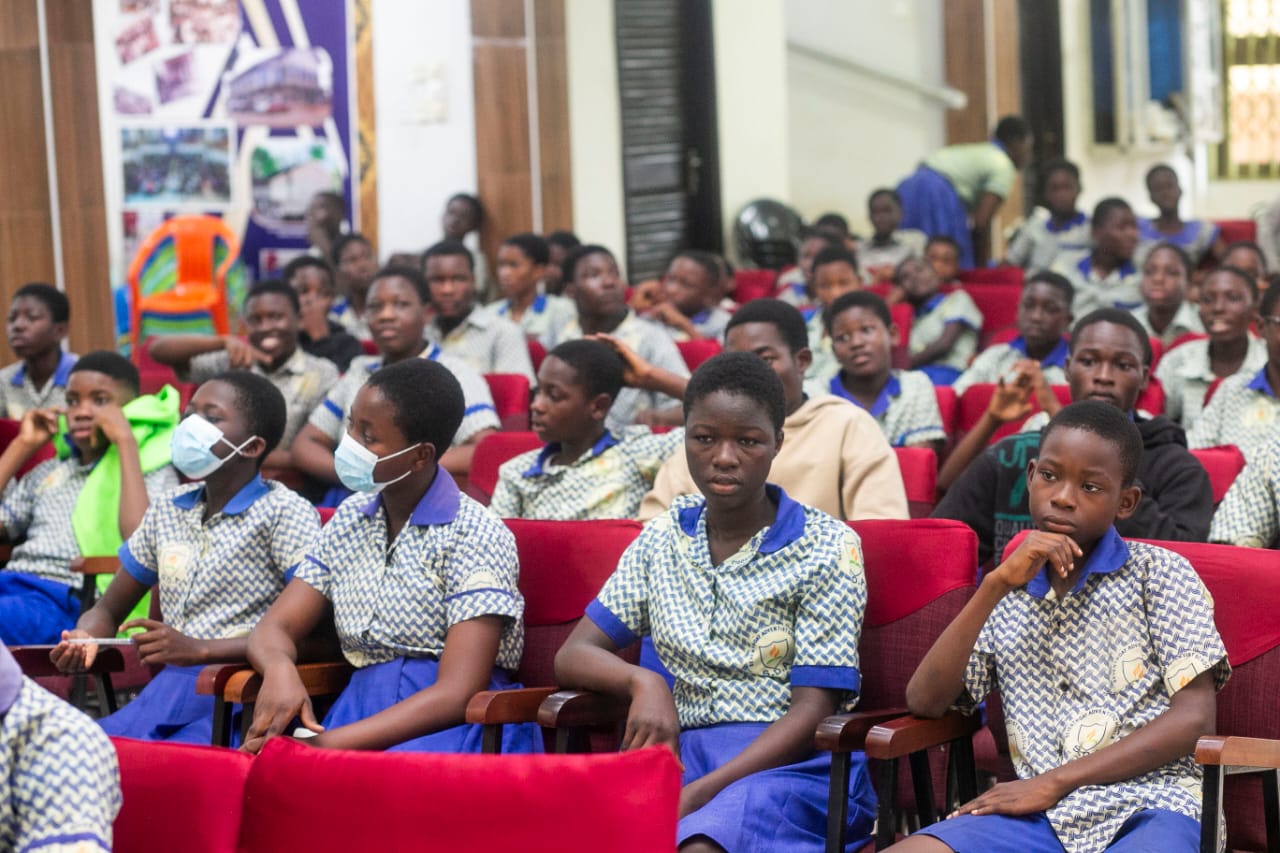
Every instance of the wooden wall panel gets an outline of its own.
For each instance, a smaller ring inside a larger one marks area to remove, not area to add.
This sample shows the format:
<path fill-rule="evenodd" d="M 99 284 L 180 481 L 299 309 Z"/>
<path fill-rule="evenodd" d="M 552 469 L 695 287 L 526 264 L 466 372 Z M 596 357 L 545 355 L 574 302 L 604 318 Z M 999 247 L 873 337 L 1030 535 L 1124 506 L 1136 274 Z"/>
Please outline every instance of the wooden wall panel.
<path fill-rule="evenodd" d="M 564 0 L 535 0 L 535 43 L 539 124 L 538 130 L 542 199 L 542 224 L 544 233 L 559 229 L 572 229 L 573 223 L 572 185 L 569 122 Z"/>
<path fill-rule="evenodd" d="M 378 218 L 375 87 L 374 82 L 371 8 L 372 0 L 355 0 L 352 8 L 355 18 L 355 79 L 357 111 L 357 150 L 355 154 L 358 165 L 359 189 L 359 210 L 353 212 L 355 219 L 354 227 L 374 242 L 375 256 L 377 252 Z"/>
<path fill-rule="evenodd" d="M 473 37 L 480 37 L 510 39 L 523 39 L 525 35 L 525 17 L 523 0 L 471 0 L 471 16 Z"/>
<path fill-rule="evenodd" d="M 989 131 L 986 74 L 987 63 L 986 50 L 984 0 L 948 0 L 944 5 L 944 43 L 946 80 L 948 84 L 964 92 L 968 97 L 968 106 L 963 110 L 949 110 L 946 115 L 946 139 L 948 144 L 982 141 L 988 137 Z"/>
<path fill-rule="evenodd" d="M 1018 0 L 992 0 L 993 14 L 991 23 L 993 28 L 994 55 L 990 59 L 994 64 L 995 100 L 989 122 L 993 127 L 996 120 L 1006 115 L 1022 113 L 1019 11 Z M 1023 216 L 1024 198 L 1032 190 L 1024 184 L 1029 171 L 1024 171 L 1022 180 L 1015 182 L 1012 191 L 1000 209 L 993 230 L 993 257 L 1002 257 L 1005 250 L 1003 232 Z"/>
<path fill-rule="evenodd" d="M 474 81 L 476 96 L 476 153 L 478 193 L 486 208 L 486 219 L 481 231 L 481 245 L 493 270 L 499 244 L 507 235 L 531 229 L 533 225 L 527 84 L 526 53 L 523 39 L 510 43 L 477 38 L 473 45 Z M 518 5 L 518 0 L 512 0 L 511 5 Z"/>

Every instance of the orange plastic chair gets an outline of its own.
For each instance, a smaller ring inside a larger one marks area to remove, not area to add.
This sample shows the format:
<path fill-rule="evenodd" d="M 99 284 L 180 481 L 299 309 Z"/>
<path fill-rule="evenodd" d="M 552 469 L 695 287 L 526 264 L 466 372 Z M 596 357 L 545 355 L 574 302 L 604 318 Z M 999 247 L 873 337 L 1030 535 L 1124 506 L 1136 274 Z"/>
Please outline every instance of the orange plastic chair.
<path fill-rule="evenodd" d="M 128 273 L 131 300 L 130 311 L 130 331 L 133 353 L 138 352 L 143 317 L 148 315 L 165 318 L 186 319 L 193 315 L 208 314 L 216 334 L 229 334 L 230 326 L 227 293 L 227 276 L 239 256 L 239 239 L 221 219 L 204 215 L 173 216 L 151 232 L 135 254 Z M 225 244 L 225 255 L 215 268 L 218 240 Z"/>

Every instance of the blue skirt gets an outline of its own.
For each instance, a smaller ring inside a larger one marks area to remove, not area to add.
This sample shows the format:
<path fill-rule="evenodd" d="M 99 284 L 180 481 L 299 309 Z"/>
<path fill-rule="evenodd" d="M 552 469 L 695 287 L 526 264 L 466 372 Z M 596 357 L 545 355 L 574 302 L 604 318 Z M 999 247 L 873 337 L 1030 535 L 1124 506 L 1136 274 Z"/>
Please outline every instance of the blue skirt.
<path fill-rule="evenodd" d="M 755 773 L 727 786 L 702 807 L 678 822 L 678 843 L 703 835 L 731 853 L 750 851 L 817 851 L 824 850 L 831 753 L 816 753 L 804 761 Z M 728 723 L 683 732 L 680 736 L 681 756 L 685 768 L 683 783 L 687 785 L 736 757 L 769 726 L 765 723 Z M 846 851 L 857 851 L 870 841 L 876 814 L 876 799 L 862 752 L 852 754 Z"/>
<path fill-rule="evenodd" d="M 74 587 L 44 578 L 12 571 L 0 570 L 0 642 L 6 645 L 46 645 L 59 643 L 62 630 L 69 630 L 74 627 L 80 612 L 79 601 Z"/>
<path fill-rule="evenodd" d="M 930 237 L 944 235 L 955 239 L 961 249 L 960 268 L 967 269 L 974 267 L 974 257 L 967 209 L 948 180 L 943 175 L 921 164 L 915 172 L 900 183 L 896 189 L 902 201 L 903 215 L 899 228 L 920 230 Z"/>
<path fill-rule="evenodd" d="M 180 667 L 167 665 L 140 693 L 137 697 L 114 714 L 98 721 L 106 734 L 145 740 L 157 740 L 206 745 L 211 744 L 214 697 L 207 695 L 197 695 L 195 691 L 196 679 L 203 666 Z M 238 745 L 239 723 L 233 720 L 233 745 Z"/>
<path fill-rule="evenodd" d="M 322 722 L 326 729 L 335 728 L 368 718 L 406 699 L 437 682 L 438 661 L 426 658 L 401 658 L 357 669 L 351 679 Z M 482 726 L 466 723 L 419 737 L 391 747 L 388 751 L 433 752 L 442 753 L 477 753 L 481 752 Z M 504 726 L 501 751 L 505 754 L 543 752 L 541 730 L 535 723 Z M 505 671 L 495 667 L 488 689 L 499 690 L 520 687 Z"/>

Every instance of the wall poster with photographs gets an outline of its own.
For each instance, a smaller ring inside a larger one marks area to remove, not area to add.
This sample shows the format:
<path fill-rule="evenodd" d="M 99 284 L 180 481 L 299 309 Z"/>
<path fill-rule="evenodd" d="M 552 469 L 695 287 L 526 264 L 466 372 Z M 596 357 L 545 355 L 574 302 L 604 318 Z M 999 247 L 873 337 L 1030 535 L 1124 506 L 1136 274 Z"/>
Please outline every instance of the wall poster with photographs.
<path fill-rule="evenodd" d="M 93 0 L 109 243 L 120 333 L 127 337 L 127 271 L 134 254 L 151 229 L 175 214 L 219 215 L 240 238 L 245 283 L 278 271 L 279 260 L 306 251 L 306 210 L 312 195 L 323 190 L 341 193 L 347 201 L 347 220 L 356 227 L 354 78 L 351 51 L 353 23 L 348 0 Z"/>

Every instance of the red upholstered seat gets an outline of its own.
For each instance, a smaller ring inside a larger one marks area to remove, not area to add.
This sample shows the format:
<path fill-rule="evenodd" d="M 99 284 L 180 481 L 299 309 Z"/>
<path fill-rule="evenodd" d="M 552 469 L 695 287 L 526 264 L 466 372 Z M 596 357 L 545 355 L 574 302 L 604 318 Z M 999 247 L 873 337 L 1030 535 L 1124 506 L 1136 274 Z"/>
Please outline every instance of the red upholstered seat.
<path fill-rule="evenodd" d="M 487 505 L 498 482 L 498 470 L 502 464 L 526 451 L 540 447 L 541 443 L 534 432 L 523 431 L 492 433 L 482 438 L 476 447 L 469 472 L 466 491 L 471 497 Z"/>
<path fill-rule="evenodd" d="M 962 286 L 963 290 L 969 295 L 983 315 L 983 327 L 980 339 L 981 349 L 989 345 L 994 334 L 1010 327 L 1016 327 L 1018 305 L 1021 298 L 1021 284 L 976 284 Z"/>
<path fill-rule="evenodd" d="M 1231 219 L 1229 220 L 1218 220 L 1214 222 L 1220 228 L 1220 237 L 1226 245 L 1240 241 L 1257 242 L 1257 223 L 1251 219 Z"/>
<path fill-rule="evenodd" d="M 528 378 L 519 374 L 503 374 L 493 373 L 484 375 L 492 396 L 497 415 L 503 431 L 523 431 L 529 428 L 530 384 Z"/>
<path fill-rule="evenodd" d="M 703 362 L 720 353 L 722 348 L 720 342 L 714 339 L 679 341 L 676 345 L 686 365 L 691 372 L 697 369 Z"/>
<path fill-rule="evenodd" d="M 979 383 L 968 387 L 959 399 L 954 438 L 958 439 L 976 425 L 986 410 L 997 387 L 991 383 Z M 993 444 L 1003 438 L 1020 430 L 1025 419 L 1002 425 L 993 435 L 989 443 Z M 1053 385 L 1052 389 L 1061 403 L 1065 405 L 1071 402 L 1069 386 L 1064 385 Z M 1032 408 L 1028 416 L 1042 410 L 1032 394 L 1031 401 Z"/>
<path fill-rule="evenodd" d="M 1150 366 L 1150 372 L 1154 378 L 1154 373 L 1165 350 L 1163 343 L 1158 339 L 1153 337 L 1149 339 L 1152 352 L 1152 360 Z"/>
<path fill-rule="evenodd" d="M 736 302 L 743 304 L 753 299 L 770 297 L 774 296 L 778 277 L 778 271 L 766 269 L 736 269 L 734 273 L 734 286 L 733 297 Z"/>
<path fill-rule="evenodd" d="M 541 342 L 533 338 L 527 338 L 527 344 L 530 357 L 535 374 L 540 367 L 547 354 L 547 349 Z"/>
<path fill-rule="evenodd" d="M 37 465 L 44 461 L 53 458 L 55 451 L 52 442 L 48 442 L 34 453 L 18 470 L 17 476 L 21 477 Z M 5 418 L 0 418 L 0 451 L 7 447 L 19 434 L 21 426 L 21 421 Z"/>
<path fill-rule="evenodd" d="M 938 464 L 936 455 L 931 448 L 913 447 L 894 448 L 898 461 L 908 501 L 911 518 L 928 518 L 936 502 Z"/>
<path fill-rule="evenodd" d="M 1021 288 L 1025 279 L 1025 273 L 1022 268 L 1014 266 L 998 266 L 1000 267 L 980 268 L 959 271 L 957 278 L 963 285 L 1011 285 Z"/>
<path fill-rule="evenodd" d="M 1221 501 L 1239 473 L 1245 467 L 1245 460 L 1240 450 L 1231 444 L 1209 448 L 1195 449 L 1190 451 L 1204 467 L 1209 476 L 1215 505 Z"/>
<path fill-rule="evenodd" d="M 954 389 L 949 386 L 935 386 L 934 390 L 941 417 L 943 429 L 950 438 L 956 430 L 957 420 L 957 399 Z"/>
<path fill-rule="evenodd" d="M 235 853 L 240 833 L 245 786 L 254 760 L 250 756 L 229 750 L 181 744 L 145 742 L 122 738 L 112 738 L 119 761 L 123 805 L 114 825 L 114 848 L 117 853 L 149 853 L 160 850 L 181 850 L 185 853 Z"/>

